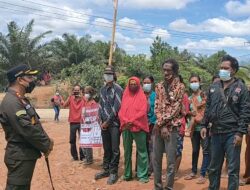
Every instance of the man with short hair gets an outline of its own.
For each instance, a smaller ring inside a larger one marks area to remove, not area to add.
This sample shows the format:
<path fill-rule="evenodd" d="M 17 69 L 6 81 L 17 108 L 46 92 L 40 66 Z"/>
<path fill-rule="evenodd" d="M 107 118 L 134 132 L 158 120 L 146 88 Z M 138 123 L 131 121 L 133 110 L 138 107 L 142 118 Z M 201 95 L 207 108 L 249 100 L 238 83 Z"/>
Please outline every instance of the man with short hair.
<path fill-rule="evenodd" d="M 72 159 L 74 161 L 78 161 L 80 156 L 80 160 L 83 161 L 85 157 L 81 148 L 79 148 L 79 153 L 80 155 L 78 156 L 77 148 L 76 144 L 76 140 L 77 134 L 80 135 L 80 126 L 82 114 L 82 109 L 85 102 L 81 94 L 81 86 L 77 84 L 78 85 L 75 85 L 72 91 L 72 95 L 68 97 L 64 104 L 64 107 L 69 107 L 69 116 L 68 120 L 70 124 L 70 147 Z"/>
<path fill-rule="evenodd" d="M 178 76 L 179 66 L 177 62 L 173 59 L 168 59 L 163 63 L 162 67 L 164 75 L 164 81 L 157 84 L 156 89 L 155 113 L 157 118 L 155 129 L 156 129 L 155 133 L 153 148 L 154 154 L 155 156 L 153 164 L 154 168 L 154 189 L 157 190 L 169 189 L 173 189 L 175 173 L 175 169 L 176 155 L 178 132 L 182 122 L 182 118 L 183 106 L 182 102 L 185 91 L 185 87 L 180 81 Z M 167 186 L 163 187 L 162 180 L 162 158 L 164 152 L 166 152 L 168 161 L 167 162 L 167 180 L 166 185 Z"/>
<path fill-rule="evenodd" d="M 120 122 L 118 117 L 118 113 L 120 109 L 123 90 L 115 81 L 115 77 L 116 77 L 114 69 L 112 66 L 109 66 L 105 69 L 104 74 L 105 86 L 102 87 L 100 91 L 100 105 L 99 114 L 101 122 L 103 146 L 104 150 L 103 165 L 103 171 L 94 175 L 96 180 L 106 177 L 110 177 L 107 182 L 110 186 L 111 185 L 117 182 L 118 178 L 118 168 L 120 156 L 120 151 L 119 147 L 120 143 Z"/>
<path fill-rule="evenodd" d="M 9 83 L 9 87 L 0 107 L 0 122 L 5 132 L 5 136 L 7 143 L 4 160 L 8 169 L 6 190 L 28 190 L 30 189 L 32 177 L 37 159 L 41 157 L 42 152 L 47 158 L 53 148 L 53 140 L 49 138 L 47 134 L 44 130 L 39 119 L 39 117 L 35 110 L 25 96 L 26 93 L 31 93 L 35 87 L 35 75 L 37 75 L 38 71 L 32 70 L 26 65 L 22 64 L 12 68 L 6 72 Z"/>
<path fill-rule="evenodd" d="M 211 138 L 211 161 L 209 171 L 209 190 L 216 190 L 220 189 L 220 176 L 225 154 L 227 155 L 228 167 L 228 190 L 235 190 L 239 188 L 240 155 L 243 135 L 247 133 L 247 123 L 250 116 L 249 98 L 248 91 L 241 79 L 237 79 L 235 75 L 239 69 L 239 65 L 237 60 L 229 55 L 225 55 L 222 59 L 219 72 L 220 80 L 210 86 L 207 99 L 206 109 L 203 120 L 201 124 L 202 128 L 201 133 L 202 138 L 206 138 L 208 124 L 212 122 L 212 126 L 210 130 Z"/>

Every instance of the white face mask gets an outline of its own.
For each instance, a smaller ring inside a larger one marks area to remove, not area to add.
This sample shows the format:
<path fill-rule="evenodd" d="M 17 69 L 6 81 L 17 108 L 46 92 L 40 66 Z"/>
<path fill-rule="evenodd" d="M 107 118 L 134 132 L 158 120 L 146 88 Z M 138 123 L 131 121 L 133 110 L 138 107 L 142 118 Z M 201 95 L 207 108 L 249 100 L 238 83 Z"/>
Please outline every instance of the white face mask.
<path fill-rule="evenodd" d="M 150 92 L 152 88 L 152 84 L 143 84 L 143 90 L 146 92 Z"/>
<path fill-rule="evenodd" d="M 114 76 L 111 74 L 104 74 L 104 80 L 107 82 L 112 82 L 114 80 Z"/>
<path fill-rule="evenodd" d="M 89 95 L 91 94 L 86 93 L 84 96 L 86 100 L 89 100 L 91 96 Z"/>
<path fill-rule="evenodd" d="M 227 70 L 221 69 L 219 72 L 220 79 L 223 81 L 229 81 L 232 77 L 231 76 L 231 72 Z"/>
<path fill-rule="evenodd" d="M 56 92 L 56 96 L 59 96 L 59 92 Z"/>

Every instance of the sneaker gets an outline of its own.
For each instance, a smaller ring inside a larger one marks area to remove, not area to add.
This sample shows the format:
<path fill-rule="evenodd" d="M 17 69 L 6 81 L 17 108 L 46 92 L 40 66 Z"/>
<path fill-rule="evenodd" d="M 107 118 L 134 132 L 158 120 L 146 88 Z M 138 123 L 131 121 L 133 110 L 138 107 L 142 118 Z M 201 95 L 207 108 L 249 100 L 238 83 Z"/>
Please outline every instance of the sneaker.
<path fill-rule="evenodd" d="M 104 178 L 109 177 L 109 175 L 110 175 L 108 171 L 102 171 L 100 172 L 95 175 L 95 180 L 98 180 Z"/>
<path fill-rule="evenodd" d="M 118 175 L 116 174 L 110 174 L 109 178 L 107 182 L 108 185 L 112 185 L 116 183 L 118 179 Z"/>

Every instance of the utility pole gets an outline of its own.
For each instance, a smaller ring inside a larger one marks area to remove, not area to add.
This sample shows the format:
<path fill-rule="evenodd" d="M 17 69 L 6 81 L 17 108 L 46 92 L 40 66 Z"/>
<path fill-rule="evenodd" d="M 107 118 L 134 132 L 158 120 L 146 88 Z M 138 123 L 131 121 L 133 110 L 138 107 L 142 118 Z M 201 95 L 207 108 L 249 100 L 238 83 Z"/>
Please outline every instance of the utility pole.
<path fill-rule="evenodd" d="M 114 46 L 115 35 L 116 29 L 116 22 L 117 14 L 118 4 L 118 0 L 113 0 L 114 4 L 114 9 L 113 24 L 112 37 L 110 47 L 110 51 L 109 60 L 108 64 L 111 65 L 112 65 L 113 52 Z"/>

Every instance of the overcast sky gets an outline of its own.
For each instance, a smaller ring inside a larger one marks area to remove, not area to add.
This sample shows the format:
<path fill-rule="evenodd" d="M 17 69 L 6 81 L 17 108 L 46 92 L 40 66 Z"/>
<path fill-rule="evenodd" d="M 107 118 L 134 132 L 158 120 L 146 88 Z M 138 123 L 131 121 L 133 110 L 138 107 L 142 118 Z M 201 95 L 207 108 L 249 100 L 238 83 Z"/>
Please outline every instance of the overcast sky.
<path fill-rule="evenodd" d="M 181 49 L 187 49 L 195 53 L 210 54 L 223 49 L 235 56 L 242 59 L 249 58 L 250 56 L 241 56 L 250 54 L 250 44 L 244 43 L 250 40 L 250 0 L 236 0 L 232 1 L 220 0 L 119 0 L 118 21 L 118 27 L 116 35 L 116 40 L 119 46 L 125 49 L 128 53 L 133 54 L 144 53 L 149 55 L 149 48 L 152 43 L 155 36 L 159 35 L 172 46 L 177 46 Z M 49 36 L 49 39 L 60 36 L 64 33 L 72 33 L 78 36 L 90 34 L 93 41 L 98 40 L 108 41 L 111 37 L 111 22 L 113 15 L 113 4 L 112 0 L 35 0 L 0 0 L 0 32 L 7 33 L 6 24 L 14 19 L 21 27 L 27 24 L 31 19 L 35 19 L 34 35 L 50 30 L 54 32 Z"/>

